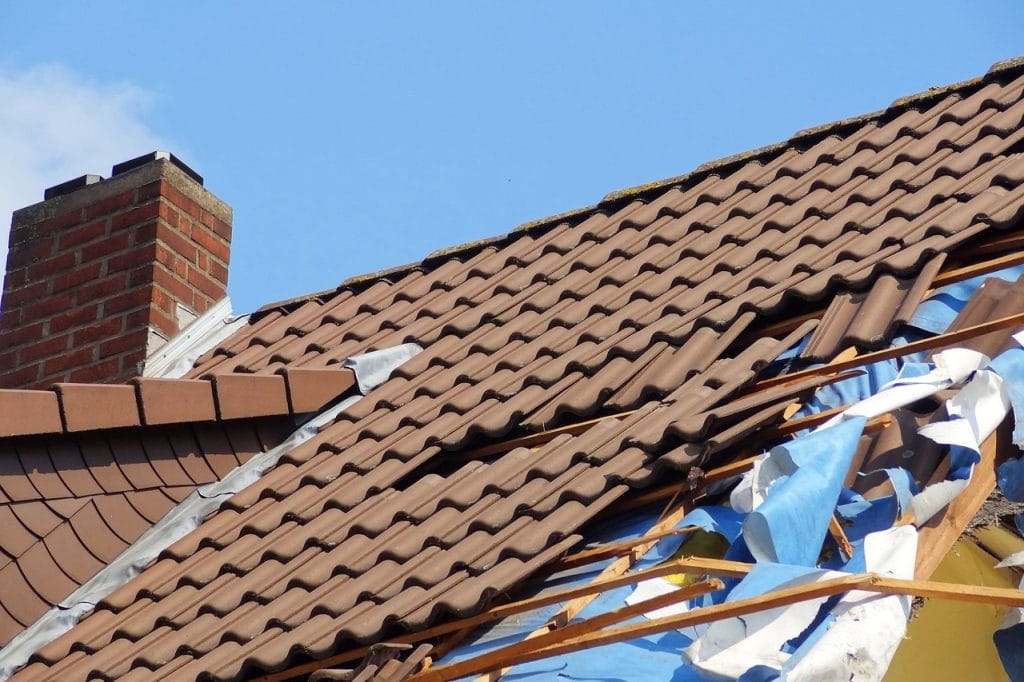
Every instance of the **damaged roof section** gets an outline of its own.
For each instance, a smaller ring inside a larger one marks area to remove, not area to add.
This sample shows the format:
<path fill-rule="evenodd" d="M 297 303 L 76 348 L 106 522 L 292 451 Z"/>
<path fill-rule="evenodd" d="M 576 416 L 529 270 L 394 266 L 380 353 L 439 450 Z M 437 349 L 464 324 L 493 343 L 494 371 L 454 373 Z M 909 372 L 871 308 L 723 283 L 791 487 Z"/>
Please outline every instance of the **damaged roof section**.
<path fill-rule="evenodd" d="M 498 668 L 572 645 L 607 645 L 645 635 L 616 619 L 685 600 L 693 614 L 651 621 L 670 629 L 764 611 L 763 597 L 787 612 L 784 641 L 745 643 L 779 670 L 819 610 L 812 600 L 844 594 L 821 634 L 830 643 L 842 632 L 862 632 L 847 612 L 864 607 L 889 626 L 914 594 L 954 599 L 955 590 L 921 583 L 954 540 L 949 529 L 993 482 L 1000 423 L 1012 408 L 998 388 L 1016 385 L 1014 348 L 992 357 L 961 349 L 961 343 L 1001 329 L 1000 348 L 1024 320 L 1019 310 L 994 319 L 975 302 L 976 277 L 1022 264 L 1020 226 L 1024 208 L 1024 74 L 1010 65 L 962 87 L 903 102 L 881 114 L 843 123 L 673 181 L 614 197 L 600 206 L 462 250 L 434 254 L 418 266 L 351 282 L 332 292 L 263 311 L 198 360 L 183 387 L 212 376 L 211 391 L 281 381 L 277 373 L 330 372 L 358 353 L 418 344 L 395 370 L 359 389 L 366 396 L 325 417 L 310 439 L 283 451 L 263 475 L 213 507 L 203 523 L 161 551 L 142 573 L 106 595 L 79 624 L 36 650 L 19 676 L 164 676 L 238 679 L 271 673 L 282 678 L 366 659 L 361 670 L 428 679 Z M 624 611 L 583 613 L 586 604 L 569 598 L 552 625 L 515 651 L 462 668 L 443 668 L 472 658 L 451 634 L 529 581 L 540 579 L 609 523 L 644 520 L 642 548 L 607 553 L 594 565 L 602 580 L 621 578 L 648 549 L 694 525 L 725 537 L 725 552 L 690 565 L 697 576 L 722 570 L 731 581 L 699 578 Z M 712 671 L 725 658 L 739 666 L 754 660 L 730 654 L 714 662 L 708 640 L 694 632 L 687 659 Z M 418 646 L 375 663 L 366 647 L 394 640 Z M 998 406 L 998 420 L 976 419 L 978 395 Z M 917 313 L 938 301 L 942 322 L 921 326 Z M 864 606 L 856 595 L 871 590 L 888 596 Z M 781 517 L 807 532 L 785 537 Z M 1016 607 L 1019 595 L 983 594 Z M 984 427 L 965 435 L 965 413 Z M 747 472 L 725 507 L 723 493 Z M 950 285 L 971 289 L 961 299 L 947 292 Z M 807 486 L 813 495 L 773 494 Z M 706 518 L 686 517 L 698 505 Z"/>

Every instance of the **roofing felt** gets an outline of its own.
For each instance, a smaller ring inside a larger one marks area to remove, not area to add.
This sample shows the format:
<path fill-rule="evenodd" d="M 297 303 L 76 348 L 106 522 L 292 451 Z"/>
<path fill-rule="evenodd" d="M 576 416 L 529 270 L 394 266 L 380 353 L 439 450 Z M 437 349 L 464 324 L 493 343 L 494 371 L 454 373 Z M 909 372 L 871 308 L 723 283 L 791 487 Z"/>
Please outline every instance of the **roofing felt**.
<path fill-rule="evenodd" d="M 472 613 L 580 540 L 579 528 L 626 494 L 707 459 L 780 416 L 789 403 L 815 389 L 815 381 L 733 398 L 778 356 L 817 326 L 830 351 L 848 342 L 879 343 L 928 286 L 943 254 L 953 256 L 997 231 L 1016 228 L 1024 206 L 1024 77 L 1011 66 L 968 84 L 897 104 L 883 113 L 806 134 L 764 151 L 609 200 L 600 206 L 375 278 L 358 280 L 312 299 L 268 309 L 199 361 L 192 377 L 228 372 L 270 374 L 284 367 L 325 367 L 366 351 L 415 341 L 426 349 L 253 485 L 234 496 L 199 528 L 167 549 L 151 567 L 100 602 L 91 616 L 36 654 L 23 675 L 128 677 L 170 674 L 230 679 L 336 653 L 358 642 L 380 641 L 396 630 L 421 628 L 450 614 Z M 767 337 L 767 325 L 810 308 L 825 308 L 837 292 L 873 292 L 890 304 L 884 320 L 836 313 Z M 635 410 L 530 450 L 521 447 L 478 462 L 471 449 L 514 433 L 537 431 L 595 414 Z"/>

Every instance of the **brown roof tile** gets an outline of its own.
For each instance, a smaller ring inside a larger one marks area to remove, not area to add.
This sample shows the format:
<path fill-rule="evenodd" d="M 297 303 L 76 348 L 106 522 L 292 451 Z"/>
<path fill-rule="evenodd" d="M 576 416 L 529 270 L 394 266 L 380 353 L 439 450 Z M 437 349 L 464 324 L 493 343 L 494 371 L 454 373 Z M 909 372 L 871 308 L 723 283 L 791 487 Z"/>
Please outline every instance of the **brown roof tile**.
<path fill-rule="evenodd" d="M 156 425 L 173 423 L 216 420 L 217 416 L 211 383 L 207 381 L 195 380 L 163 379 L 147 378 L 136 380 L 139 401 L 142 411 L 144 420 L 147 425 Z"/>
<path fill-rule="evenodd" d="M 63 428 L 57 397 L 53 392 L 44 391 L 0 390 L 0 437 L 27 435 L 58 432 Z"/>
<path fill-rule="evenodd" d="M 701 167 L 689 175 L 613 194 L 596 207 L 432 256 L 419 264 L 349 281 L 335 291 L 273 306 L 200 360 L 190 376 L 214 379 L 221 418 L 281 408 L 301 370 L 326 370 L 359 353 L 416 341 L 425 349 L 256 482 L 226 502 L 201 527 L 174 543 L 143 573 L 107 596 L 83 622 L 37 653 L 24 675 L 115 677 L 143 669 L 154 675 L 231 679 L 273 670 L 478 609 L 580 540 L 579 528 L 625 495 L 728 451 L 814 389 L 816 381 L 761 393 L 741 393 L 781 352 L 820 325 L 814 342 L 823 356 L 846 344 L 883 344 L 928 287 L 944 256 L 1001 230 L 1016 229 L 1024 209 L 1024 77 L 1016 65 L 969 83 L 899 102 L 883 112 L 800 133 L 790 141 Z M 208 469 L 220 477 L 236 464 L 228 438 L 191 425 L 204 457 L 180 463 L 194 480 Z M 506 438 L 577 423 L 581 415 L 606 417 L 540 444 L 466 461 L 466 451 Z M 807 308 L 825 308 L 839 294 L 828 314 L 773 338 L 758 330 Z M 0 491 L 27 501 L 35 489 L 14 469 L 0 476 Z M 113 475 L 94 462 L 92 476 L 113 490 Z M 892 457 L 881 439 L 864 459 Z M 268 408 L 251 394 L 257 385 L 276 386 L 261 396 Z"/>
<path fill-rule="evenodd" d="M 0 488 L 8 499 L 0 504 L 0 555 L 10 560 L 1 568 L 11 577 L 0 592 L 0 641 L 5 642 L 92 577 L 200 484 L 216 480 L 216 476 L 205 462 L 214 457 L 222 474 L 264 449 L 252 423 L 227 424 L 202 424 L 203 434 L 191 433 L 184 439 L 166 429 L 142 428 L 95 431 L 83 435 L 68 433 L 0 441 Z M 278 421 L 276 441 L 285 437 L 292 426 Z M 204 461 L 202 470 L 191 463 Z M 40 390 L 32 395 L 54 393 Z M 205 451 L 203 443 L 216 449 Z M 12 620 L 4 620 L 4 614 L 11 614 Z M 211 432 L 220 430 L 220 439 Z M 172 438 L 180 441 L 172 448 Z M 188 472 L 201 472 L 193 478 Z"/>
<path fill-rule="evenodd" d="M 85 384 L 56 384 L 55 389 L 61 404 L 61 411 L 66 430 L 72 432 L 122 427 L 140 426 L 140 417 L 134 388 L 130 386 L 120 386 Z"/>

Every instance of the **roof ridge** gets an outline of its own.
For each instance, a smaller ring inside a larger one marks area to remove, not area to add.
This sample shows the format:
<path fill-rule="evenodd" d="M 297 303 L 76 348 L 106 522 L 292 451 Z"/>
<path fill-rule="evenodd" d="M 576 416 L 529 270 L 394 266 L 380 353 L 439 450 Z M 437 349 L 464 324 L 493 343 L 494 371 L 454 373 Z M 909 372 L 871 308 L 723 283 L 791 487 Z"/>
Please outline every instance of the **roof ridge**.
<path fill-rule="evenodd" d="M 491 246 L 500 246 L 526 233 L 537 233 L 558 224 L 589 216 L 602 211 L 612 212 L 628 202 L 647 199 L 650 194 L 683 184 L 694 184 L 709 176 L 733 171 L 744 163 L 766 159 L 786 149 L 799 146 L 810 146 L 830 136 L 842 134 L 846 129 L 876 121 L 894 118 L 908 110 L 926 103 L 930 105 L 940 98 L 979 89 L 994 80 L 1024 73 L 1024 55 L 994 62 L 984 75 L 900 97 L 884 109 L 841 119 L 799 130 L 786 139 L 703 163 L 687 173 L 609 192 L 597 203 L 519 224 L 507 233 L 439 249 L 428 254 L 420 261 L 355 276 L 343 280 L 337 287 L 264 305 L 252 314 L 253 323 L 273 310 L 289 309 L 310 301 L 323 301 L 346 290 L 361 290 L 393 275 L 404 275 L 414 271 L 428 269 L 442 259 L 472 254 Z"/>
<path fill-rule="evenodd" d="M 214 373 L 200 379 L 160 378 L 142 377 L 123 384 L 89 384 L 59 383 L 48 389 L 0 389 L 0 438 L 92 431 L 111 428 L 127 428 L 304 414 L 317 411 L 343 394 L 356 384 L 355 372 L 348 368 L 286 368 L 274 374 Z"/>

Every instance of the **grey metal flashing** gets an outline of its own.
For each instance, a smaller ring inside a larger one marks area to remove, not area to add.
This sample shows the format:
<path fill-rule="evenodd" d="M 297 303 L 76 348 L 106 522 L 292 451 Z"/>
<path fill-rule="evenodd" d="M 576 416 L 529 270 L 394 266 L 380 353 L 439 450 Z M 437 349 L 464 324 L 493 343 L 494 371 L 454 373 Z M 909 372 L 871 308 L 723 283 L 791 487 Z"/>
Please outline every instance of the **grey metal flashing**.
<path fill-rule="evenodd" d="M 225 297 L 212 306 L 171 340 L 161 346 L 147 358 L 144 365 L 143 376 L 162 378 L 181 378 L 194 366 L 197 359 L 249 322 L 249 316 L 233 317 L 230 297 Z"/>

